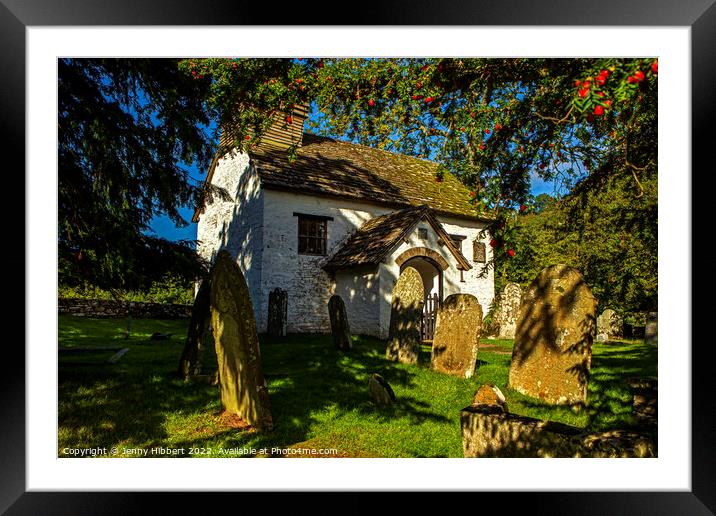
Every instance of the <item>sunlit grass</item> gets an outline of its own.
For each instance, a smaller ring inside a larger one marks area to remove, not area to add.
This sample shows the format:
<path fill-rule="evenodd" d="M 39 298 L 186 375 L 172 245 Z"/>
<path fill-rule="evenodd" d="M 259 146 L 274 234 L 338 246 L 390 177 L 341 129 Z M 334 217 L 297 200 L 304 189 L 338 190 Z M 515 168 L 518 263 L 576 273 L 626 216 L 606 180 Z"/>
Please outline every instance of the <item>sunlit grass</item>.
<path fill-rule="evenodd" d="M 117 447 L 121 450 L 146 449 L 156 446 L 212 449 L 208 456 L 224 457 L 219 448 L 336 448 L 341 457 L 462 457 L 459 411 L 469 405 L 477 388 L 483 383 L 495 383 L 505 394 L 511 412 L 597 430 L 628 427 L 634 423 L 631 417 L 631 394 L 626 379 L 632 377 L 656 377 L 657 359 L 656 348 L 637 343 L 597 343 L 594 348 L 588 407 L 577 413 L 567 408 L 549 406 L 506 388 L 512 341 L 483 341 L 489 347 L 479 352 L 477 372 L 470 380 L 436 373 L 429 369 L 430 349 L 423 346 L 420 366 L 401 365 L 384 360 L 385 342 L 367 337 L 354 337 L 354 348 L 349 354 L 334 350 L 330 336 L 291 336 L 281 343 L 262 342 L 263 369 L 267 379 L 275 426 L 271 433 L 261 434 L 222 417 L 217 386 L 184 382 L 175 376 L 187 326 L 187 320 L 132 320 L 132 337 L 124 339 L 125 319 L 90 319 L 60 316 L 60 345 L 64 347 L 121 346 L 131 350 L 115 364 L 80 365 L 76 362 L 101 360 L 113 352 L 59 358 L 59 449 L 66 447 Z M 381 374 L 394 389 L 398 401 L 389 407 L 375 407 L 368 398 L 367 380 L 373 372 Z M 148 337 L 154 332 L 173 333 L 168 341 L 151 341 Z M 208 373 L 215 359 L 210 345 L 203 358 Z"/>

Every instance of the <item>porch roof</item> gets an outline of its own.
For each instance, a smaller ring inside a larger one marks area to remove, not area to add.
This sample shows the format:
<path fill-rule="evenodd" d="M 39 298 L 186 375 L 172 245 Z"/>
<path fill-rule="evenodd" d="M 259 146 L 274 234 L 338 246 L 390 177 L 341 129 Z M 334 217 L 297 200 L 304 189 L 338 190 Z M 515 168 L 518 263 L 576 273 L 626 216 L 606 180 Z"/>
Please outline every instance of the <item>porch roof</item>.
<path fill-rule="evenodd" d="M 378 264 L 386 257 L 397 244 L 409 234 L 420 220 L 426 220 L 441 239 L 446 247 L 455 258 L 458 264 L 458 269 L 468 270 L 472 267 L 458 248 L 453 244 L 452 240 L 435 216 L 433 210 L 426 205 L 421 205 L 408 208 L 377 217 L 366 222 L 333 254 L 323 266 L 324 271 L 334 272 L 338 270 Z"/>

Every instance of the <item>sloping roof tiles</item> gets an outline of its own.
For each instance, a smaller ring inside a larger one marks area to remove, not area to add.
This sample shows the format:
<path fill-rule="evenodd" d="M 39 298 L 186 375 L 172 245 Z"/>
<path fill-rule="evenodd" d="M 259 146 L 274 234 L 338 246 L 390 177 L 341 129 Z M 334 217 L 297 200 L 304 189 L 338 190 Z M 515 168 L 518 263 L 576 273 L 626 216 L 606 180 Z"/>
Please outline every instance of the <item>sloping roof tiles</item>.
<path fill-rule="evenodd" d="M 458 268 L 466 270 L 472 267 L 462 254 L 452 243 L 451 239 L 428 206 L 423 205 L 408 208 L 370 219 L 359 228 L 323 266 L 325 270 L 332 271 L 370 265 L 376 265 L 412 230 L 417 222 L 424 219 L 428 222 L 440 237 L 458 262 Z"/>

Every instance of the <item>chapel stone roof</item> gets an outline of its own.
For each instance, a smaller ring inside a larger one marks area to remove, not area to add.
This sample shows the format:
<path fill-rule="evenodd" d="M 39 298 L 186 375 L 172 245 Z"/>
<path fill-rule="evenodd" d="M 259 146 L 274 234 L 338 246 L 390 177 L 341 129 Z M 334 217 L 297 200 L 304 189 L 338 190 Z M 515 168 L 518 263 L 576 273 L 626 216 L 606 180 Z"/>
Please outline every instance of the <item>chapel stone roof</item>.
<path fill-rule="evenodd" d="M 293 163 L 289 163 L 286 151 L 278 148 L 261 147 L 250 152 L 252 160 L 256 166 L 263 188 L 274 189 L 353 199 L 398 207 L 429 205 L 437 214 L 483 220 L 470 201 L 469 189 L 448 172 L 444 174 L 442 181 L 436 181 L 437 163 L 352 143 L 335 140 L 305 133 Z"/>

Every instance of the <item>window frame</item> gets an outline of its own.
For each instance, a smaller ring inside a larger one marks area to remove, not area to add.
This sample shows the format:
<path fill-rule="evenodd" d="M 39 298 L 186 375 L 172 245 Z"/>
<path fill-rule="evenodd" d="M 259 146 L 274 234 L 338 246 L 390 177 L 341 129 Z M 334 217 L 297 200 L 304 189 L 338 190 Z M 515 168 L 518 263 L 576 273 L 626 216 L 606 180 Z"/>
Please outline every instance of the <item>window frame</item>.
<path fill-rule="evenodd" d="M 334 219 L 330 217 L 300 213 L 292 214 L 297 217 L 297 254 L 301 255 L 316 256 L 327 256 L 327 233 L 328 227 L 327 222 Z M 302 239 L 306 243 L 302 252 Z"/>

